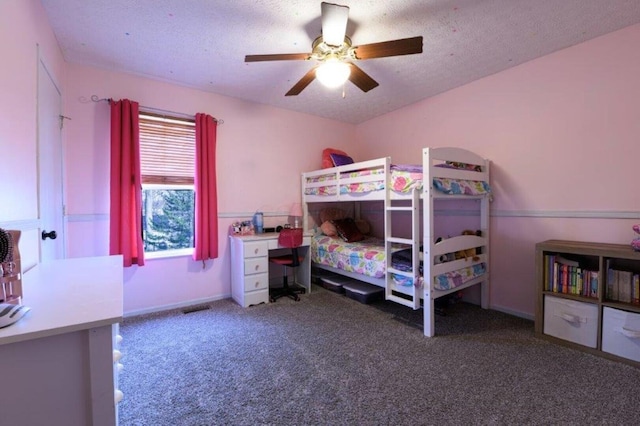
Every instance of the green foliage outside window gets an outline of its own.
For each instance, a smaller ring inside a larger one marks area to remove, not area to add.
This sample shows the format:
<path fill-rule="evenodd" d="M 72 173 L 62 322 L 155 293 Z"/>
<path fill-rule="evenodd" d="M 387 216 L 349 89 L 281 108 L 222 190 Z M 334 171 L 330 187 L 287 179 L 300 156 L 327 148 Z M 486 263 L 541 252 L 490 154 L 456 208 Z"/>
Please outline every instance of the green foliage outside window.
<path fill-rule="evenodd" d="M 194 232 L 194 208 L 195 198 L 193 189 L 155 189 L 143 189 L 143 236 L 145 252 L 152 252 L 190 248 L 194 246 L 193 236 Z"/>

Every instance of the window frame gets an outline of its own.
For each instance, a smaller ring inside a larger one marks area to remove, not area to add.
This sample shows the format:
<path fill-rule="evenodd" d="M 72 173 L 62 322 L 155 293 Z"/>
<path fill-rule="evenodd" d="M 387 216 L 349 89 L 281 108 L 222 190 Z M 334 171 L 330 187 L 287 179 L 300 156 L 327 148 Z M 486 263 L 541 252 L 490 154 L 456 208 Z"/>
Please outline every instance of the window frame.
<path fill-rule="evenodd" d="M 143 116 L 152 117 L 160 121 L 164 120 L 175 121 L 193 124 L 193 149 L 194 153 L 193 158 L 194 174 L 191 183 L 177 183 L 169 181 L 165 183 L 141 183 L 142 191 L 147 190 L 192 190 L 195 199 L 195 186 L 193 182 L 195 178 L 195 119 L 182 117 L 178 115 L 164 114 L 160 114 L 150 111 L 140 110 L 139 112 L 139 119 L 142 120 Z M 192 246 L 188 248 L 163 250 L 150 252 L 144 251 L 145 259 L 152 259 L 176 257 L 193 255 L 195 248 L 195 228 L 192 228 Z M 193 222 L 195 227 L 195 202 L 192 212 Z M 145 236 L 144 232 L 145 228 L 143 225 L 142 234 L 143 246 L 145 243 Z M 143 159 L 141 154 L 140 161 L 142 166 Z M 139 130 L 141 134 L 140 138 L 142 141 L 142 129 Z M 141 220 L 145 221 L 144 214 Z M 158 180 L 156 175 L 153 180 Z M 144 182 L 144 175 L 141 180 Z M 183 126 L 186 124 L 179 124 L 178 125 Z"/>

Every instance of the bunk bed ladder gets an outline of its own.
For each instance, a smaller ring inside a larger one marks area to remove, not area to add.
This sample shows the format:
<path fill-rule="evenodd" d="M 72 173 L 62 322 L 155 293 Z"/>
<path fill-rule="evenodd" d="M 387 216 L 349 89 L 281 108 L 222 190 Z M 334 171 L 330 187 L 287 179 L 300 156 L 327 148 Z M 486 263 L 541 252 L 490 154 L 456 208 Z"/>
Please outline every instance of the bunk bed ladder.
<path fill-rule="evenodd" d="M 416 309 L 420 308 L 420 286 L 418 285 L 420 275 L 419 271 L 420 257 L 420 230 L 419 213 L 420 191 L 413 189 L 411 196 L 411 201 L 410 205 L 395 205 L 388 193 L 385 202 L 385 235 L 386 274 L 385 299 Z M 393 268 L 391 262 L 394 244 L 401 244 L 411 246 L 412 250 L 412 272 L 407 272 Z M 411 238 L 396 237 L 392 228 L 392 217 L 394 212 L 411 212 Z M 393 273 L 411 278 L 413 281 L 414 285 L 406 287 L 406 291 L 398 292 L 393 290 L 395 286 L 393 279 Z"/>

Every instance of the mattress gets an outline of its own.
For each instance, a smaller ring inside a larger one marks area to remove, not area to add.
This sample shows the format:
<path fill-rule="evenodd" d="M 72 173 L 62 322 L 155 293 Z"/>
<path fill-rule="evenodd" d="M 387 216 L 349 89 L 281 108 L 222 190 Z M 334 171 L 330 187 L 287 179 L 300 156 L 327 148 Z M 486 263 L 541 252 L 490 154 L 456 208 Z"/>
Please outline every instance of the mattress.
<path fill-rule="evenodd" d="M 439 275 L 434 277 L 434 288 L 438 290 L 447 290 L 456 288 L 486 273 L 486 267 L 485 263 L 479 263 L 473 265 Z M 398 270 L 408 272 L 412 271 L 411 258 L 411 249 L 403 249 L 392 254 L 392 267 Z M 412 278 L 397 274 L 393 274 L 392 277 L 395 284 L 400 286 L 407 287 L 414 285 Z M 423 286 L 423 272 L 422 251 L 421 254 L 419 270 L 420 280 L 418 286 Z"/>
<path fill-rule="evenodd" d="M 349 172 L 340 174 L 340 180 L 348 180 L 366 177 L 373 177 L 362 182 L 340 184 L 340 194 L 350 194 L 367 193 L 385 189 L 384 174 L 384 169 L 368 169 L 366 170 Z M 413 189 L 422 190 L 423 184 L 423 178 L 422 167 L 417 165 L 392 165 L 390 169 L 390 184 L 393 191 L 397 193 L 410 193 Z M 445 178 L 433 178 L 433 184 L 435 189 L 443 193 L 453 195 L 479 195 L 491 193 L 489 183 L 482 181 L 465 180 Z M 337 189 L 336 185 L 331 185 L 335 178 L 333 173 L 307 179 L 307 183 L 327 182 L 327 186 L 310 187 L 305 189 L 305 195 L 336 195 Z M 378 175 L 381 179 L 375 179 Z"/>
<path fill-rule="evenodd" d="M 341 270 L 360 274 L 376 278 L 384 278 L 386 267 L 384 241 L 376 238 L 370 238 L 357 242 L 346 242 L 337 237 L 331 237 L 324 235 L 316 235 L 311 240 L 311 260 L 315 263 L 332 267 Z M 486 271 L 485 263 L 480 263 L 434 277 L 434 288 L 438 290 L 449 290 L 460 286 L 479 276 L 483 275 Z M 407 257 L 407 250 L 401 250 L 400 245 L 396 245 L 391 265 L 398 270 L 411 272 L 410 253 Z M 392 276 L 395 283 L 400 286 L 410 286 L 414 285 L 412 278 L 394 274 Z M 418 286 L 422 286 L 422 278 L 419 279 Z M 422 275 L 422 261 L 420 267 L 420 275 Z"/>
<path fill-rule="evenodd" d="M 337 237 L 331 237 L 324 235 L 316 235 L 311 240 L 311 258 L 312 262 L 336 268 L 343 271 L 352 272 L 376 278 L 383 278 L 385 275 L 385 254 L 384 241 L 376 238 L 368 238 L 362 241 L 348 243 Z"/>
<path fill-rule="evenodd" d="M 433 288 L 437 290 L 447 290 L 457 288 L 478 277 L 486 273 L 486 267 L 484 263 L 477 264 L 439 275 L 434 277 L 434 284 Z M 395 284 L 401 286 L 408 287 L 413 285 L 413 278 L 402 276 L 397 274 L 393 274 L 392 277 Z M 423 278 L 420 277 L 419 287 L 423 285 Z"/>

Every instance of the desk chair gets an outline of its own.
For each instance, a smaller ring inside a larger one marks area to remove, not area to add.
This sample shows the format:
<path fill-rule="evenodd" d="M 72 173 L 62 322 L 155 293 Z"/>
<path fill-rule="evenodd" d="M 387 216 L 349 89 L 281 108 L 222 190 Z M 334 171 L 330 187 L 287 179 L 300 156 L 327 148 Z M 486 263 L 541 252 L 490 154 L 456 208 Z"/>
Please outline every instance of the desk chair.
<path fill-rule="evenodd" d="M 303 237 L 303 232 L 302 228 L 285 229 L 281 230 L 278 237 L 278 243 L 281 248 L 291 248 L 291 253 L 286 255 L 270 257 L 269 261 L 284 267 L 283 284 L 282 288 L 274 288 L 270 289 L 270 301 L 274 302 L 278 299 L 285 296 L 297 301 L 299 300 L 298 294 L 305 292 L 305 288 L 295 285 L 295 277 L 291 287 L 289 286 L 287 273 L 289 268 L 293 269 L 299 266 L 305 257 L 299 255 L 298 248 L 302 245 Z"/>

